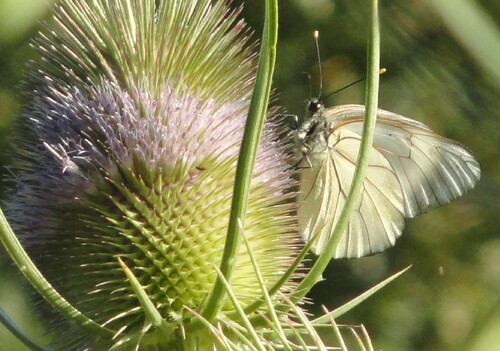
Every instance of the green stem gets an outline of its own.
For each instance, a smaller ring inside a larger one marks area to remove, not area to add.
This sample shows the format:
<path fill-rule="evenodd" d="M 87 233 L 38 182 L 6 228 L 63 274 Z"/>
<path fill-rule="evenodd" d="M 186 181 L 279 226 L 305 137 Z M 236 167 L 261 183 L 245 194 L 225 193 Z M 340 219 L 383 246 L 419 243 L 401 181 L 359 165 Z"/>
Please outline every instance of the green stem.
<path fill-rule="evenodd" d="M 14 322 L 7 314 L 4 310 L 0 308 L 0 324 L 4 325 L 15 337 L 31 350 L 36 351 L 49 351 L 41 346 L 40 346 L 24 333 Z"/>
<path fill-rule="evenodd" d="M 371 0 L 370 34 L 368 44 L 368 60 L 367 64 L 368 68 L 366 91 L 366 113 L 363 127 L 362 138 L 355 171 L 345 206 L 342 211 L 337 224 L 325 249 L 306 276 L 301 282 L 294 293 L 292 301 L 295 303 L 303 298 L 312 287 L 320 280 L 323 273 L 334 254 L 337 245 L 341 237 L 345 232 L 352 214 L 358 205 L 367 168 L 369 155 L 373 140 L 373 135 L 376 122 L 376 114 L 378 106 L 379 73 L 380 59 L 380 35 L 378 9 L 378 0 Z"/>
<path fill-rule="evenodd" d="M 268 105 L 275 63 L 278 28 L 278 7 L 277 0 L 266 0 L 266 9 L 263 35 L 255 86 L 252 97 L 237 165 L 230 218 L 229 219 L 228 230 L 220 270 L 222 275 L 226 281 L 230 281 L 237 261 L 237 255 L 241 242 L 241 232 L 244 228 L 247 204 L 256 156 Z M 225 289 L 223 281 L 219 276 L 211 294 L 201 313 L 206 320 L 213 321 L 221 307 L 225 297 Z"/>
<path fill-rule="evenodd" d="M 77 310 L 54 289 L 41 273 L 30 258 L 16 237 L 0 208 L 0 240 L 20 270 L 36 290 L 55 308 L 66 318 L 77 323 L 86 330 L 101 336 L 109 336 L 113 335 L 113 331 L 103 327 L 87 317 Z"/>

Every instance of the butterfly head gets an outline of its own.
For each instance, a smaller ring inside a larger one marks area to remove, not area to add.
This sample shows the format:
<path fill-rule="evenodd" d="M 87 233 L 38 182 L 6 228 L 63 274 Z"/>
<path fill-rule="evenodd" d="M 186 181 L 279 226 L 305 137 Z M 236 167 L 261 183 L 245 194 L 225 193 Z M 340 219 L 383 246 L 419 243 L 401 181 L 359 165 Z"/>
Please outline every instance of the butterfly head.
<path fill-rule="evenodd" d="M 316 114 L 319 110 L 323 108 L 323 104 L 316 98 L 314 98 L 309 101 L 307 108 L 310 117 L 311 117 Z"/>

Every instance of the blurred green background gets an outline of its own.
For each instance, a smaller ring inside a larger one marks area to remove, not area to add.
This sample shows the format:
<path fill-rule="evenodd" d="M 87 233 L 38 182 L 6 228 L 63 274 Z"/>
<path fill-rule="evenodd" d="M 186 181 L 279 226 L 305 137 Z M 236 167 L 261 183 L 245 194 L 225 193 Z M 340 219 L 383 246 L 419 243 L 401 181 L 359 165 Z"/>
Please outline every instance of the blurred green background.
<path fill-rule="evenodd" d="M 381 78 L 380 107 L 424 122 L 438 133 L 461 142 L 471 149 L 482 165 L 482 179 L 473 191 L 449 205 L 408 221 L 404 234 L 395 247 L 382 254 L 357 260 L 332 261 L 325 278 L 310 295 L 314 302 L 310 310 L 317 313 L 322 304 L 332 309 L 367 289 L 389 275 L 409 265 L 411 270 L 374 297 L 338 321 L 345 324 L 364 324 L 369 331 L 376 350 L 500 350 L 500 151 L 500 1 L 432 0 L 383 0 L 380 5 L 382 34 L 382 66 L 388 70 Z M 319 30 L 325 93 L 333 91 L 365 75 L 368 0 L 281 0 L 280 5 L 280 33 L 275 81 L 277 102 L 293 114 L 303 117 L 307 98 L 317 96 L 319 87 L 318 64 L 312 36 L 313 30 Z M 40 26 L 39 21 L 47 15 L 51 0 L 0 0 L 0 176 L 9 172 L 4 153 L 10 126 L 22 103 L 19 87 L 25 64 L 34 54 L 28 43 Z M 0 250 L 0 306 L 32 336 L 42 337 L 44 328 L 38 322 L 20 278 L 4 251 Z M 263 1 L 247 1 L 243 14 L 258 36 L 263 20 Z M 326 105 L 363 102 L 363 83 L 328 98 Z M 0 326 L 0 350 L 26 351 Z M 0 196 L 4 187 L 13 184 L 0 184 Z"/>

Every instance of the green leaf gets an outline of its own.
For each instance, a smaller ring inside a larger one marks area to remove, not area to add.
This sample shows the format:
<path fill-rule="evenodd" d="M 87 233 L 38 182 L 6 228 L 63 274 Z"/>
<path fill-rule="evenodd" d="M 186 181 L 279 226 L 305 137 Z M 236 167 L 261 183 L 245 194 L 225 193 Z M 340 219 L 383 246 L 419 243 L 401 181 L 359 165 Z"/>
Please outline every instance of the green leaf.
<path fill-rule="evenodd" d="M 357 297 L 351 300 L 347 303 L 339 307 L 325 315 L 318 318 L 313 321 L 313 324 L 322 324 L 329 323 L 331 318 L 335 319 L 341 316 L 354 308 L 374 294 L 397 278 L 412 267 L 410 266 L 393 275 L 376 285 L 371 288 Z"/>

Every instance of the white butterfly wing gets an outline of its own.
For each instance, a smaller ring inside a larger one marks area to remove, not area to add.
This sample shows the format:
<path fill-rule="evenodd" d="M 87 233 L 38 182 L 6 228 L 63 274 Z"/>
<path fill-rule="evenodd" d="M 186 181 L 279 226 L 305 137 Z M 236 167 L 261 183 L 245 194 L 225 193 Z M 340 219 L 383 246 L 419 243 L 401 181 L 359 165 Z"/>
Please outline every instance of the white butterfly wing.
<path fill-rule="evenodd" d="M 336 250 L 335 257 L 358 257 L 382 251 L 386 248 L 393 245 L 403 230 L 405 217 L 412 217 L 449 202 L 474 186 L 480 176 L 480 168 L 478 162 L 467 149 L 455 142 L 434 134 L 428 127 L 423 124 L 390 112 L 379 110 L 373 145 L 359 205 L 350 221 L 347 231 L 342 237 Z M 299 221 L 305 240 L 310 240 L 318 232 L 319 238 L 313 243 L 312 251 L 321 254 L 332 233 L 344 204 L 352 179 L 360 143 L 364 110 L 364 106 L 356 105 L 343 105 L 322 112 L 330 127 L 328 138 L 328 148 L 324 153 L 320 163 L 313 163 L 313 167 L 303 169 L 301 173 L 301 185 L 299 213 Z M 315 157 L 312 153 L 309 157 Z"/>
<path fill-rule="evenodd" d="M 398 178 L 404 195 L 405 205 L 405 217 L 412 217 L 427 212 L 429 209 L 443 205 L 462 195 L 468 190 L 473 188 L 480 177 L 480 165 L 471 152 L 457 142 L 437 135 L 425 125 L 421 123 L 391 112 L 379 110 L 374 136 L 373 147 L 384 154 Z M 338 115 L 343 120 L 342 124 L 348 129 L 361 136 L 362 121 L 355 122 L 356 117 L 362 119 L 365 112 L 364 106 L 356 105 L 346 105 L 349 111 L 345 114 L 345 107 L 337 111 L 332 111 L 330 116 Z M 352 122 L 343 124 L 348 120 Z"/>
<path fill-rule="evenodd" d="M 306 240 L 311 240 L 313 235 L 320 233 L 312 246 L 312 251 L 318 254 L 322 252 L 328 241 L 344 206 L 354 173 L 359 145 L 360 136 L 346 129 L 342 129 L 335 132 L 330 139 L 337 139 L 319 168 L 304 168 L 301 172 L 301 184 L 299 212 L 299 222 Z M 341 238 L 336 250 L 335 257 L 358 257 L 381 251 L 394 244 L 404 225 L 404 205 L 402 192 L 396 175 L 392 170 L 389 163 L 382 153 L 376 150 L 370 155 L 368 168 L 359 205 L 349 223 L 347 231 Z"/>

